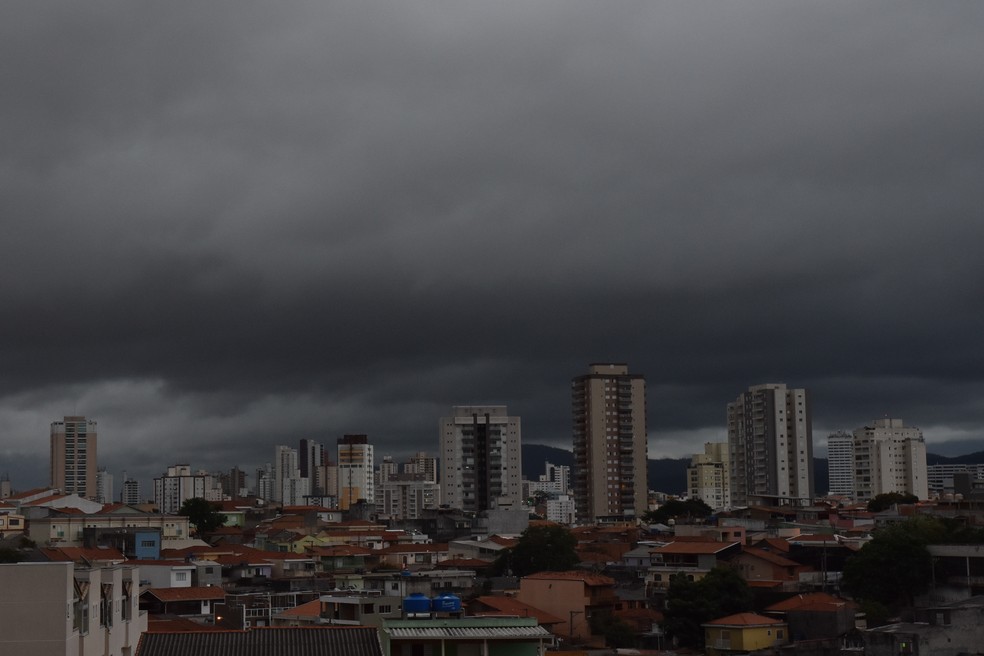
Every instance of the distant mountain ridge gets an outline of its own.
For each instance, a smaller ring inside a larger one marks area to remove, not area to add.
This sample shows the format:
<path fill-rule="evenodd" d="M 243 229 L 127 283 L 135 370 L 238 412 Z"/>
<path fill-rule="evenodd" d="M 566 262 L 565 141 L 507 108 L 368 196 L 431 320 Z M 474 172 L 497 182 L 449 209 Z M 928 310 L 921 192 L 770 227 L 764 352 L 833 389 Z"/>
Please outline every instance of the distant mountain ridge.
<path fill-rule="evenodd" d="M 687 468 L 690 463 L 690 457 L 684 458 L 671 458 L 649 459 L 647 470 L 649 489 L 676 495 L 685 494 L 687 486 Z M 544 445 L 532 444 L 522 444 L 523 476 L 528 480 L 537 480 L 544 471 L 545 461 L 557 465 L 573 466 L 573 453 L 566 449 Z M 927 454 L 927 464 L 973 464 L 984 463 L 984 450 L 960 456 L 947 457 L 936 454 Z M 816 495 L 825 495 L 828 490 L 828 458 L 814 458 L 814 483 Z"/>

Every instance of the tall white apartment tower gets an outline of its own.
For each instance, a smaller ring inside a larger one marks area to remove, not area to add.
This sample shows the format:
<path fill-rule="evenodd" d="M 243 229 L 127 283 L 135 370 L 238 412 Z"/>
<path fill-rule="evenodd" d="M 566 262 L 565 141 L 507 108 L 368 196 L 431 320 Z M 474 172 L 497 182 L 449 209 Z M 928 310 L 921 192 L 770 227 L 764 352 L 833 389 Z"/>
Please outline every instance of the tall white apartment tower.
<path fill-rule="evenodd" d="M 832 496 L 845 496 L 853 499 L 855 495 L 854 479 L 855 471 L 854 436 L 841 430 L 827 437 L 828 463 L 828 494 Z"/>
<path fill-rule="evenodd" d="M 859 428 L 853 432 L 855 485 L 856 501 L 867 501 L 879 494 L 894 493 L 912 494 L 921 499 L 928 499 L 928 482 L 925 441 L 919 428 L 904 426 L 902 419 L 877 419 L 870 425 Z"/>
<path fill-rule="evenodd" d="M 462 510 L 475 512 L 502 507 L 518 505 L 521 501 L 521 418 L 509 416 L 506 406 L 453 406 L 451 415 L 440 420 L 440 452 L 442 461 L 441 497 L 443 503 Z"/>
<path fill-rule="evenodd" d="M 62 421 L 52 422 L 50 429 L 50 460 L 51 486 L 59 489 L 66 494 L 74 493 L 85 498 L 94 498 L 97 494 L 97 425 L 95 421 L 88 420 L 83 416 L 65 416 Z"/>
<path fill-rule="evenodd" d="M 374 477 L 374 459 L 373 446 L 369 444 L 367 436 L 362 433 L 341 436 L 337 441 L 337 480 L 339 509 L 345 510 L 361 499 L 371 504 L 375 502 Z"/>
<path fill-rule="evenodd" d="M 590 365 L 588 374 L 575 377 L 572 381 L 572 405 L 574 465 L 573 470 L 575 504 L 579 522 L 593 522 L 600 517 L 632 517 L 643 514 L 647 507 L 647 443 L 645 380 L 641 374 L 630 373 L 627 364 L 596 364 Z"/>
<path fill-rule="evenodd" d="M 751 387 L 727 407 L 727 414 L 732 506 L 739 507 L 760 503 L 801 504 L 810 503 L 814 495 L 813 466 L 812 419 L 808 395 L 805 389 L 787 389 L 784 384 L 764 384 Z"/>

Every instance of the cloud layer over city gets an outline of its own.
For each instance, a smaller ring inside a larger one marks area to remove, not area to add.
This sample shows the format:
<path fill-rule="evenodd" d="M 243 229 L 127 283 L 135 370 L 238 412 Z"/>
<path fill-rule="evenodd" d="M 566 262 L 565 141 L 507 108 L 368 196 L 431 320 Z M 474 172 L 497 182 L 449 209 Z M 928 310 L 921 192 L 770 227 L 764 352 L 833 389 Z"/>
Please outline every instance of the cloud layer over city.
<path fill-rule="evenodd" d="M 984 6 L 977 3 L 545 2 L 29 3 L 8 7 L 0 24 L 0 391 L 0 466 L 18 486 L 46 483 L 49 422 L 76 413 L 99 421 L 101 465 L 148 479 L 176 461 L 214 470 L 269 462 L 276 444 L 367 432 L 381 454 L 436 449 L 438 418 L 458 404 L 504 404 L 523 418 L 524 441 L 570 447 L 570 379 L 598 360 L 625 362 L 648 379 L 650 455 L 681 457 L 724 435 L 724 406 L 752 383 L 779 382 L 812 390 L 815 436 L 889 415 L 923 428 L 931 452 L 968 453 L 984 443 L 984 71 Z"/>

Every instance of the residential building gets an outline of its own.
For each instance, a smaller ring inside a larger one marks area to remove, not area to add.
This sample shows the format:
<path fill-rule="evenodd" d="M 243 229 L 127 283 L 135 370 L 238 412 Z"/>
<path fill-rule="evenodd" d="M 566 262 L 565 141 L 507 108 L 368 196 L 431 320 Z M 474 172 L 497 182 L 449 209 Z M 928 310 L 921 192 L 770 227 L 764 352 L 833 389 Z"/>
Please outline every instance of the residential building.
<path fill-rule="evenodd" d="M 971 481 L 984 481 L 984 464 L 938 464 L 927 466 L 927 473 L 928 489 L 931 496 L 936 497 L 956 492 L 954 478 L 954 474 L 968 474 Z"/>
<path fill-rule="evenodd" d="M 545 504 L 546 508 L 546 520 L 555 522 L 569 526 L 573 525 L 576 521 L 576 506 L 572 496 L 565 494 L 561 494 L 556 498 L 548 499 Z"/>
<path fill-rule="evenodd" d="M 762 503 L 803 505 L 811 503 L 814 494 L 813 465 L 812 421 L 808 392 L 803 389 L 789 389 L 783 384 L 764 384 L 751 387 L 727 407 L 728 438 L 730 466 L 731 504 L 735 508 Z"/>
<path fill-rule="evenodd" d="M 285 504 L 297 504 L 297 500 L 291 501 L 285 499 L 285 495 L 290 496 L 299 488 L 310 490 L 309 485 L 298 484 L 297 479 L 301 478 L 299 463 L 299 455 L 297 450 L 284 445 L 275 446 L 273 501 Z"/>
<path fill-rule="evenodd" d="M 428 456 L 426 452 L 421 451 L 410 457 L 404 468 L 405 472 L 409 474 L 419 474 L 423 476 L 423 480 L 434 483 L 438 483 L 438 469 L 436 457 Z"/>
<path fill-rule="evenodd" d="M 366 434 L 348 434 L 337 439 L 337 460 L 338 502 L 340 510 L 347 510 L 360 499 L 370 504 L 375 503 L 374 474 L 374 456 L 373 447 L 369 442 Z"/>
<path fill-rule="evenodd" d="M 547 461 L 545 465 L 545 473 L 539 475 L 537 481 L 523 481 L 524 497 L 528 498 L 538 492 L 546 493 L 553 496 L 570 494 L 570 466 L 556 465 Z"/>
<path fill-rule="evenodd" d="M 155 528 L 160 530 L 162 542 L 165 546 L 170 542 L 187 540 L 189 536 L 189 519 L 184 516 L 140 512 L 122 506 L 115 512 L 102 512 L 95 514 L 81 514 L 74 511 L 69 513 L 57 511 L 52 511 L 49 517 L 30 519 L 27 536 L 38 545 L 67 546 L 83 546 L 84 529 L 122 529 Z"/>
<path fill-rule="evenodd" d="M 437 509 L 440 505 L 440 488 L 438 484 L 424 479 L 425 474 L 405 473 L 397 473 L 388 475 L 385 481 L 381 479 L 375 493 L 377 510 L 380 515 L 392 519 L 417 519 L 421 517 L 425 509 Z"/>
<path fill-rule="evenodd" d="M 97 425 L 95 421 L 88 420 L 83 416 L 65 416 L 62 421 L 52 422 L 50 429 L 50 470 L 51 486 L 70 494 L 74 493 L 87 498 L 95 498 L 97 490 Z"/>
<path fill-rule="evenodd" d="M 443 474 L 441 482 L 441 501 L 455 509 L 476 512 L 519 505 L 521 501 L 521 422 L 519 417 L 509 416 L 506 406 L 454 406 L 450 416 L 442 418 L 440 424 L 440 451 L 443 463 Z"/>
<path fill-rule="evenodd" d="M 97 472 L 96 481 L 96 495 L 95 500 L 100 503 L 114 503 L 114 498 L 113 494 L 114 480 L 114 476 L 104 468 L 100 468 Z"/>
<path fill-rule="evenodd" d="M 206 472 L 201 470 L 193 472 L 189 464 L 177 464 L 168 467 L 166 472 L 154 479 L 155 491 L 155 503 L 162 514 L 176 514 L 181 508 L 184 502 L 193 498 L 200 498 L 210 501 L 221 501 L 223 497 L 221 483 L 214 477 Z"/>
<path fill-rule="evenodd" d="M 731 654 L 747 654 L 765 650 L 775 650 L 789 642 L 788 624 L 777 619 L 747 612 L 716 619 L 702 625 L 705 632 L 705 653 L 709 656 L 725 656 Z"/>
<path fill-rule="evenodd" d="M 715 511 L 724 510 L 730 506 L 730 487 L 728 443 L 704 443 L 704 453 L 692 455 L 691 465 L 688 469 L 688 496 L 693 499 L 699 499 L 703 501 Z"/>
<path fill-rule="evenodd" d="M 737 541 L 694 541 L 684 540 L 669 543 L 651 550 L 651 564 L 646 579 L 646 585 L 649 592 L 668 590 L 672 576 L 683 573 L 689 581 L 699 581 L 718 565 L 720 561 L 727 560 L 741 552 L 741 543 Z"/>
<path fill-rule="evenodd" d="M 136 479 L 128 478 L 125 471 L 123 474 L 123 482 L 120 501 L 124 504 L 133 505 L 143 502 L 140 496 L 140 488 L 139 483 Z"/>
<path fill-rule="evenodd" d="M 876 419 L 872 424 L 854 430 L 855 488 L 857 501 L 864 502 L 880 494 L 891 493 L 913 494 L 920 499 L 928 499 L 928 482 L 925 441 L 919 428 L 904 426 L 902 419 Z"/>
<path fill-rule="evenodd" d="M 7 591 L 0 615 L 0 643 L 4 654 L 20 656 L 112 656 L 134 653 L 141 635 L 147 628 L 147 615 L 138 610 L 139 573 L 137 567 L 121 566 L 92 567 L 76 569 L 72 562 L 32 562 L 0 565 L 0 589 Z"/>
<path fill-rule="evenodd" d="M 575 500 L 579 522 L 590 523 L 601 517 L 632 517 L 643 514 L 647 507 L 647 447 L 645 380 L 641 374 L 630 373 L 627 364 L 599 364 L 590 365 L 588 374 L 575 377 L 572 381 L 573 441 L 574 465 L 573 471 Z"/>
<path fill-rule="evenodd" d="M 855 495 L 854 482 L 855 459 L 854 454 L 854 436 L 844 431 L 839 431 L 827 437 L 828 465 L 828 495 L 833 496 L 845 496 L 853 499 Z"/>
<path fill-rule="evenodd" d="M 325 463 L 326 456 L 323 444 L 309 439 L 301 439 L 299 446 L 299 472 L 301 477 L 310 479 L 309 485 L 312 495 L 335 495 L 338 490 L 326 488 L 325 481 L 323 476 L 324 472 L 322 468 Z"/>
<path fill-rule="evenodd" d="M 520 589 L 515 598 L 521 602 L 564 620 L 561 624 L 556 624 L 550 629 L 571 642 L 605 646 L 604 636 L 592 634 L 590 618 L 596 613 L 611 613 L 616 604 L 615 581 L 609 577 L 585 571 L 538 572 L 520 579 Z"/>

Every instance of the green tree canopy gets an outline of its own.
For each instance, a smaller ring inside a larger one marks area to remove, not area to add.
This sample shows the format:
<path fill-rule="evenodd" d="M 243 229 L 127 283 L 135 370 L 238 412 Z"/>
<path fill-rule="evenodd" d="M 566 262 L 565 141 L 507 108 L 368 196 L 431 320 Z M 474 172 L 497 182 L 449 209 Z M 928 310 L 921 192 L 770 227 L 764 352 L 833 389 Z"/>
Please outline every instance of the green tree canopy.
<path fill-rule="evenodd" d="M 543 571 L 563 571 L 575 568 L 579 562 L 575 549 L 577 541 L 571 532 L 560 526 L 540 526 L 527 528 L 520 537 L 516 546 L 502 554 L 496 562 L 496 570 L 502 573 L 510 572 L 517 577 Z"/>
<path fill-rule="evenodd" d="M 914 495 L 891 492 L 877 495 L 868 501 L 867 510 L 871 512 L 880 512 L 888 509 L 895 504 L 910 504 L 918 502 L 918 497 Z"/>
<path fill-rule="evenodd" d="M 752 610 L 753 606 L 753 595 L 747 584 L 734 568 L 719 565 L 698 581 L 691 581 L 682 573 L 675 574 L 671 579 L 667 594 L 663 625 L 664 629 L 683 646 L 703 647 L 704 635 L 701 625 L 714 619 Z"/>
<path fill-rule="evenodd" d="M 189 518 L 190 523 L 194 525 L 199 535 L 211 533 L 224 524 L 226 516 L 220 512 L 220 506 L 201 498 L 196 497 L 186 500 L 182 505 L 178 514 Z"/>
<path fill-rule="evenodd" d="M 667 502 L 654 511 L 647 511 L 641 518 L 647 523 L 656 523 L 667 524 L 670 519 L 684 518 L 689 519 L 708 517 L 714 511 L 703 500 L 699 499 L 678 500 L 674 499 Z"/>

